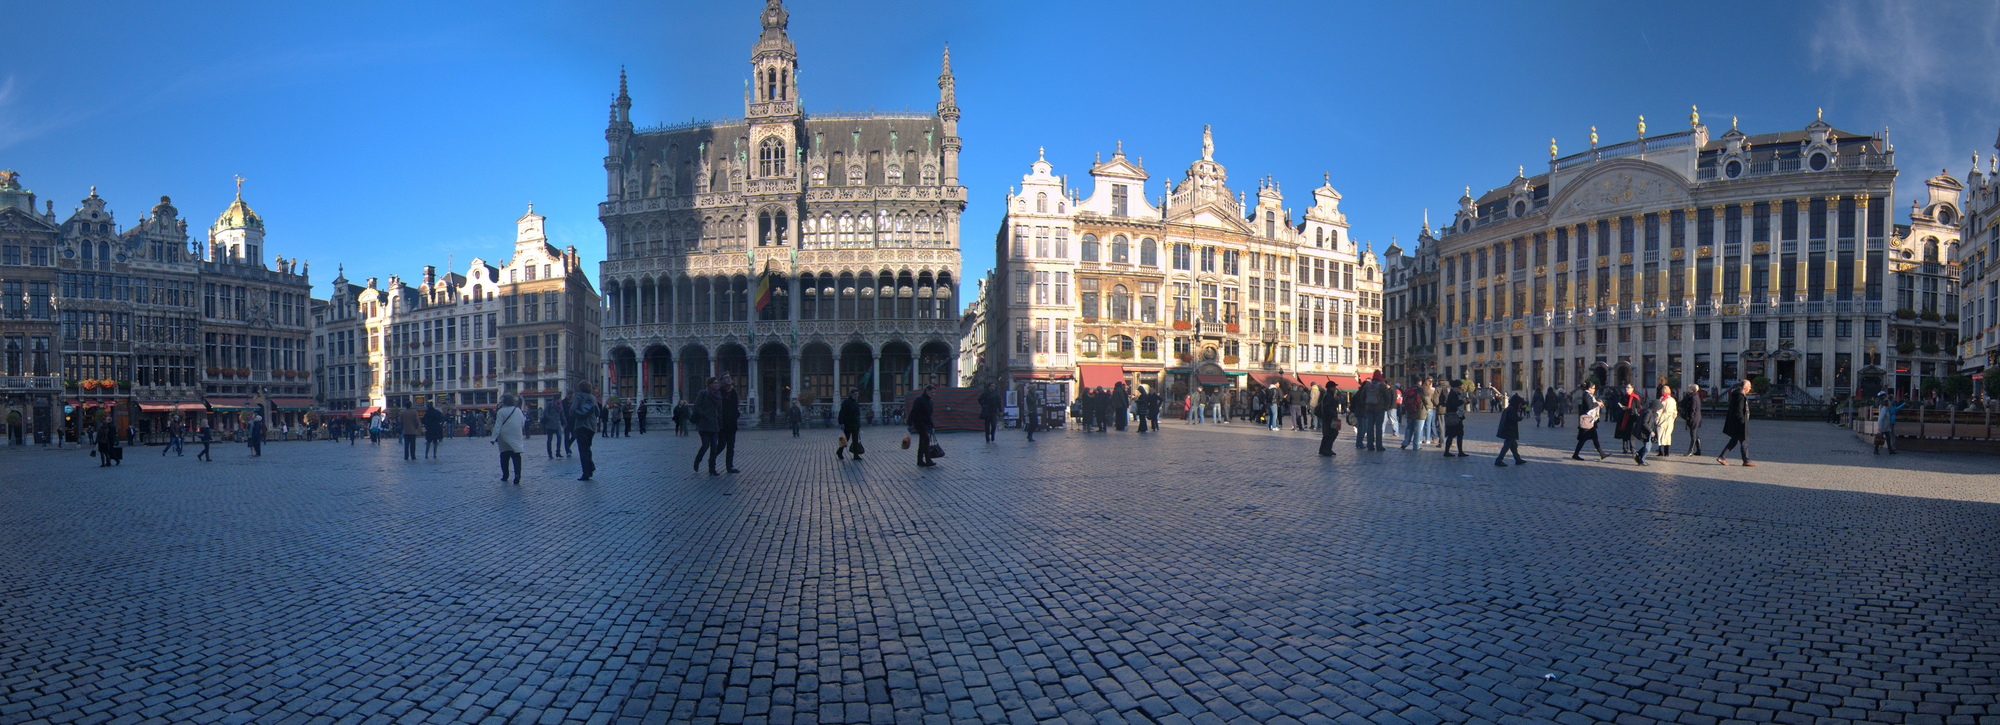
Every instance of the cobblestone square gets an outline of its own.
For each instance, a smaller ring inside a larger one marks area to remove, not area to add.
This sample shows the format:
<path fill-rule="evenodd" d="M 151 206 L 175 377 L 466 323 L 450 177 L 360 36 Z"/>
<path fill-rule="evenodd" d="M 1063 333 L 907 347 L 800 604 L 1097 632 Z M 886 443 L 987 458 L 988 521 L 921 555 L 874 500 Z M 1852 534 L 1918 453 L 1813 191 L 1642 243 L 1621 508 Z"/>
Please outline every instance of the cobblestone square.
<path fill-rule="evenodd" d="M 1711 458 L 1569 462 L 1570 429 L 1526 431 L 1527 467 L 1493 467 L 1492 415 L 1469 421 L 1471 458 L 1443 458 L 1435 450 L 1360 452 L 1343 436 L 1334 459 L 1315 457 L 1310 434 L 1171 422 L 1158 434 L 1003 431 L 997 444 L 953 433 L 940 468 L 919 470 L 892 427 L 867 429 L 867 461 L 835 460 L 832 431 L 743 433 L 738 474 L 714 477 L 687 468 L 698 439 L 659 432 L 597 441 L 598 478 L 579 483 L 574 459 L 531 459 L 523 485 L 499 483 L 496 456 L 484 440 L 447 440 L 441 460 L 403 461 L 395 444 L 277 443 L 253 459 L 242 446 L 217 446 L 215 464 L 133 448 L 122 467 L 101 469 L 81 451 L 0 451 L 0 723 L 1244 723 L 2000 723 L 2000 604 L 1995 603 L 2000 481 L 1991 458 L 1921 454 L 1875 456 L 1855 437 L 1819 423 L 1759 423 L 1751 433 L 1758 468 L 1718 467 Z"/>

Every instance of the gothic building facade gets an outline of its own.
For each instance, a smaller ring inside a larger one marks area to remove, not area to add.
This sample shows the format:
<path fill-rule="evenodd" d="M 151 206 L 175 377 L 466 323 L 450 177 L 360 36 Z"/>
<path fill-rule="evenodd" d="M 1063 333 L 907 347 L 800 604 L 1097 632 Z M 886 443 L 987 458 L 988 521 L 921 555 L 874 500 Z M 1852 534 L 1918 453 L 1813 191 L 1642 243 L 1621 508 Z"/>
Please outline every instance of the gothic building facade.
<path fill-rule="evenodd" d="M 947 49 L 935 113 L 806 113 L 801 106 L 797 51 L 787 34 L 788 14 L 780 0 L 768 0 L 750 59 L 754 80 L 745 96 L 745 118 L 636 129 L 623 75 L 607 132 L 607 197 L 598 210 L 606 230 L 604 356 L 609 393 L 644 401 L 658 411 L 702 388 L 707 377 L 726 372 L 738 379 L 747 417 L 773 421 L 788 393 L 811 407 L 830 407 L 847 389 L 864 388 L 873 414 L 894 408 L 910 389 L 923 383 L 953 384 L 960 326 L 954 295 L 960 278 L 959 225 L 967 194 L 958 179 L 959 115 Z"/>

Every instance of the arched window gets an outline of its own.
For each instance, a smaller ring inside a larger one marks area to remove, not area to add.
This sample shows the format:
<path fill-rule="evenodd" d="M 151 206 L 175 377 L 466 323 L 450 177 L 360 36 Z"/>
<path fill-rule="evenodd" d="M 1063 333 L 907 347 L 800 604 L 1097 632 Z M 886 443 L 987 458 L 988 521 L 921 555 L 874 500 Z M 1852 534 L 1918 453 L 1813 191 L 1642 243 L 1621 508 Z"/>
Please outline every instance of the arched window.
<path fill-rule="evenodd" d="M 1081 238 L 1080 249 L 1080 260 L 1087 262 L 1099 262 L 1099 244 L 1096 237 L 1091 234 L 1086 234 Z"/>
<path fill-rule="evenodd" d="M 1128 356 L 1134 351 L 1133 338 L 1126 335 L 1117 335 L 1112 337 L 1112 343 L 1114 347 L 1114 351 L 1122 354 Z"/>
<path fill-rule="evenodd" d="M 1121 284 L 1114 286 L 1111 293 L 1109 318 L 1113 320 L 1125 320 L 1130 318 L 1131 299 L 1128 288 Z"/>
<path fill-rule="evenodd" d="M 1044 192 L 1037 192 L 1035 213 L 1048 213 L 1048 195 Z"/>
<path fill-rule="evenodd" d="M 1100 354 L 1101 350 L 1098 338 L 1090 333 L 1079 337 L 1077 341 L 1077 345 L 1081 354 L 1087 357 L 1094 357 Z"/>
<path fill-rule="evenodd" d="M 1140 354 L 1142 358 L 1157 358 L 1158 354 L 1158 343 L 1157 338 L 1150 336 L 1144 336 L 1140 341 Z"/>
<path fill-rule="evenodd" d="M 1938 262 L 1940 249 L 1938 238 L 1933 237 L 1929 237 L 1924 240 L 1923 255 L 1924 262 Z"/>
<path fill-rule="evenodd" d="M 1130 264 L 1130 246 L 1126 238 L 1122 235 L 1118 235 L 1114 237 L 1111 246 L 1111 258 L 1111 263 Z"/>
<path fill-rule="evenodd" d="M 1157 243 L 1152 238 L 1144 238 L 1140 244 L 1140 265 L 1150 267 L 1158 267 L 1157 250 Z"/>
<path fill-rule="evenodd" d="M 760 175 L 765 177 L 782 176 L 786 173 L 786 147 L 783 139 L 772 137 L 764 140 L 760 146 L 759 155 L 759 169 Z"/>

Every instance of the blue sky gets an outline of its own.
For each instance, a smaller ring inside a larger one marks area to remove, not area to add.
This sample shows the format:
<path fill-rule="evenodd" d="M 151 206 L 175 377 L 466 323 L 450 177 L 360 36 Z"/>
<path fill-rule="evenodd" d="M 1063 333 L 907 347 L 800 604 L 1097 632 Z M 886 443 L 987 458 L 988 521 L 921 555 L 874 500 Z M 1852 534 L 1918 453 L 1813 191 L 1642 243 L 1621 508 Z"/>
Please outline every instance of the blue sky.
<path fill-rule="evenodd" d="M 1295 213 L 1328 173 L 1358 236 L 1384 249 L 1392 237 L 1414 238 L 1424 208 L 1442 218 L 1466 185 L 1484 190 L 1546 163 L 1550 137 L 1567 153 L 1585 147 L 1592 124 L 1606 143 L 1629 140 L 1642 113 L 1652 134 L 1685 127 L 1691 103 L 1715 129 L 1736 115 L 1750 134 L 1801 128 L 1824 106 L 1829 123 L 1859 133 L 1889 128 L 1901 171 L 1899 208 L 1940 167 L 1962 176 L 1976 151 L 1990 157 L 2000 117 L 2000 5 L 1991 2 L 1605 3 L 1061 2 L 956 3 L 919 0 L 790 0 L 792 35 L 802 55 L 801 94 L 808 111 L 934 108 L 940 47 L 951 42 L 963 116 L 963 177 L 971 196 L 962 240 L 967 280 L 990 268 L 1001 199 L 1045 146 L 1050 161 L 1081 185 L 1094 155 L 1122 142 L 1154 175 L 1150 197 L 1198 156 L 1201 125 L 1214 125 L 1218 157 L 1243 191 L 1268 174 L 1282 183 Z M 320 295 L 342 262 L 352 278 L 419 275 L 421 267 L 509 254 L 513 221 L 532 200 L 557 244 L 577 246 L 593 271 L 604 250 L 594 205 L 602 199 L 605 117 L 621 64 L 630 71 L 637 124 L 738 116 L 761 0 L 527 3 L 78 3 L 32 0 L 8 3 L 8 62 L 0 65 L 0 162 L 66 215 L 94 184 L 128 227 L 165 193 L 200 230 L 225 208 L 240 173 L 246 199 L 267 219 L 269 254 L 310 260 Z"/>

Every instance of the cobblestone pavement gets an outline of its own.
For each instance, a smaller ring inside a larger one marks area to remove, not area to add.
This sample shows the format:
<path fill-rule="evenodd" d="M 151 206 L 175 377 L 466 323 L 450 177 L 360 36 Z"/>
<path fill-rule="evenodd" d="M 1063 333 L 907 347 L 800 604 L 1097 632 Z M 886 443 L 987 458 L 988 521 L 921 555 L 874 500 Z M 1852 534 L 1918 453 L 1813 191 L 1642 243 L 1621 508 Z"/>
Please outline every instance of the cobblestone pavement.
<path fill-rule="evenodd" d="M 1753 428 L 1757 469 L 1681 457 L 1651 465 L 1567 461 L 1571 430 L 1529 429 L 1526 467 L 1492 467 L 1492 415 L 1471 420 L 1474 458 L 1443 458 L 1434 449 L 1314 456 L 1307 434 L 1169 422 L 1162 434 L 1049 432 L 1030 444 L 1015 430 L 988 446 L 975 434 L 949 434 L 941 468 L 920 471 L 889 428 L 868 429 L 868 461 L 835 461 L 830 432 L 745 432 L 736 476 L 688 472 L 695 439 L 659 434 L 599 441 L 597 481 L 577 482 L 575 461 L 532 458 L 524 485 L 501 484 L 487 443 L 453 439 L 439 461 L 404 462 L 391 444 L 286 443 L 253 460 L 241 446 L 218 446 L 213 465 L 136 448 L 121 468 L 101 469 L 81 452 L 0 452 L 0 723 L 731 723 L 1158 722 L 1163 723 L 1714 722 L 2000 723 L 1999 476 L 1993 458 L 1918 454 L 1873 457 L 1856 437 L 1817 423 L 1766 423 Z"/>

